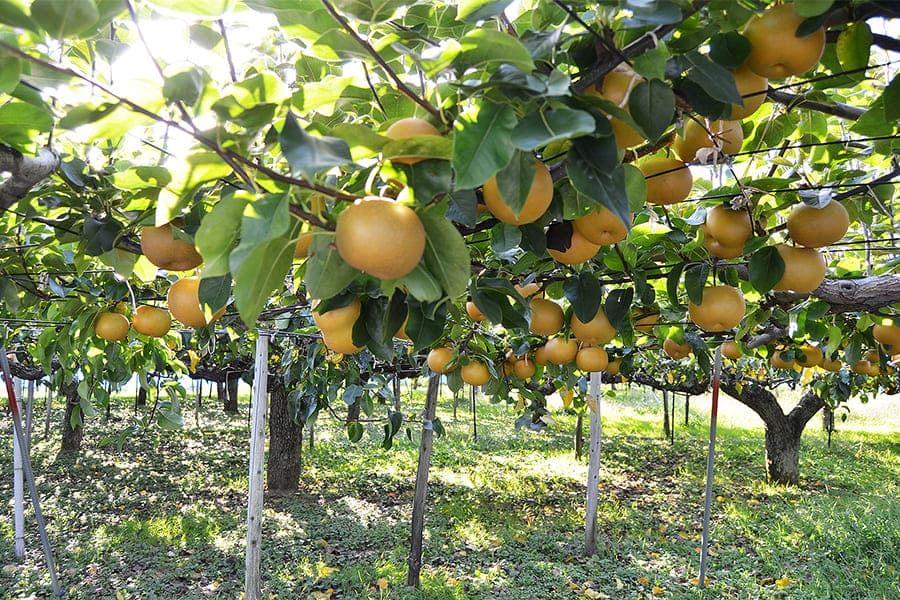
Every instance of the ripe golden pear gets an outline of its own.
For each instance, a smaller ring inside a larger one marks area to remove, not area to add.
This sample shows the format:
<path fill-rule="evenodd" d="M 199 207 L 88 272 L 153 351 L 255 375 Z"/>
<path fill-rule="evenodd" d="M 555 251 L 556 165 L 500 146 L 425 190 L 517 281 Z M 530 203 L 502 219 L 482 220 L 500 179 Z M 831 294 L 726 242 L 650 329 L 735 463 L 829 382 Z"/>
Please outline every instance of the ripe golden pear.
<path fill-rule="evenodd" d="M 752 18 L 742 33 L 751 42 L 751 51 L 745 64 L 758 75 L 771 79 L 780 79 L 804 73 L 814 67 L 819 61 L 824 51 L 826 40 L 824 26 L 801 39 L 796 36 L 797 29 L 806 18 L 797 12 L 793 4 L 780 4 L 771 7 Z"/>

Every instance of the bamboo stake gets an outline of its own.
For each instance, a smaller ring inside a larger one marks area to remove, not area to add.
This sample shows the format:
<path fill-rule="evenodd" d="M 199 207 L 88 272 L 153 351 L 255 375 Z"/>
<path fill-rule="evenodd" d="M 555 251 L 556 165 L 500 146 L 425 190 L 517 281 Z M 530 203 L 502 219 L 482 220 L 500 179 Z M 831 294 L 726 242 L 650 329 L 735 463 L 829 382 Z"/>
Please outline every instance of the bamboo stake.
<path fill-rule="evenodd" d="M 261 596 L 261 585 L 260 570 L 263 506 L 264 464 L 267 394 L 268 360 L 268 335 L 260 333 L 257 339 L 256 346 L 254 380 L 252 390 L 252 420 L 249 465 L 249 479 L 245 565 L 245 599 L 250 600 L 259 600 Z"/>
<path fill-rule="evenodd" d="M 47 563 L 53 591 L 56 596 L 61 597 L 62 593 L 57 577 L 53 555 L 40 506 L 29 455 L 25 444 L 22 424 L 14 389 L 5 347 L 0 346 L 0 366 L 6 385 L 10 411 L 13 418 L 14 434 L 14 439 L 22 450 L 23 474 L 28 486 L 45 557 Z"/>
<path fill-rule="evenodd" d="M 589 464 L 588 468 L 586 510 L 585 543 L 585 551 L 587 555 L 594 555 L 597 550 L 597 525 L 599 494 L 599 479 L 602 433 L 600 390 L 601 392 L 601 374 L 593 371 L 590 376 L 590 387 L 588 400 L 590 411 Z"/>
<path fill-rule="evenodd" d="M 717 415 L 721 367 L 721 345 L 715 351 L 712 379 L 712 400 L 710 420 L 710 432 L 704 503 L 704 511 L 702 525 L 701 548 L 699 583 L 701 589 L 706 588 L 705 583 L 708 553 L 709 531 L 709 524 L 711 508 L 712 485 L 713 481 Z"/>

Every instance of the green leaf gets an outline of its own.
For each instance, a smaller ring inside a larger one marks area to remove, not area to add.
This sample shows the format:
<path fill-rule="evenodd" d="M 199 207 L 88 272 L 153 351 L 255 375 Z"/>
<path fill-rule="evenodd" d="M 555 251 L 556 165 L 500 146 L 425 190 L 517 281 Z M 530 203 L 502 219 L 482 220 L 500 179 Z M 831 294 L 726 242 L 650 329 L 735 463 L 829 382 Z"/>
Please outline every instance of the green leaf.
<path fill-rule="evenodd" d="M 35 31 L 37 30 L 36 24 L 26 11 L 26 6 L 24 0 L 0 0 L 0 23 L 15 28 L 20 28 Z"/>
<path fill-rule="evenodd" d="M 352 160 L 357 161 L 361 159 L 373 157 L 379 153 L 381 149 L 389 140 L 383 136 L 379 135 L 368 126 L 354 123 L 342 123 L 332 128 L 331 133 L 347 142 L 350 149 Z"/>
<path fill-rule="evenodd" d="M 519 40 L 503 32 L 486 28 L 480 28 L 469 31 L 460 40 L 460 51 L 453 62 L 459 73 L 463 73 L 468 68 L 481 68 L 493 64 L 505 64 L 513 66 L 526 73 L 534 71 L 534 63 L 529 52 Z"/>
<path fill-rule="evenodd" d="M 618 331 L 629 329 L 629 315 L 634 296 L 634 289 L 630 287 L 610 290 L 604 305 L 604 311 L 611 325 Z"/>
<path fill-rule="evenodd" d="M 468 286 L 470 275 L 470 260 L 468 247 L 459 232 L 446 217 L 447 203 L 443 201 L 441 204 L 429 206 L 418 213 L 426 232 L 426 246 L 424 256 L 424 262 L 427 269 L 436 279 L 447 296 L 454 299 L 464 294 Z"/>
<path fill-rule="evenodd" d="M 560 108 L 534 112 L 523 118 L 513 130 L 511 138 L 514 145 L 521 150 L 530 151 L 551 143 L 593 133 L 596 126 L 594 119 L 588 112 L 562 107 Z"/>
<path fill-rule="evenodd" d="M 535 160 L 531 154 L 523 152 L 516 152 L 509 164 L 498 172 L 496 176 L 497 189 L 503 201 L 512 211 L 517 218 L 525 204 L 535 177 Z"/>
<path fill-rule="evenodd" d="M 737 89 L 733 75 L 725 68 L 713 62 L 709 57 L 702 55 L 695 51 L 691 51 L 681 56 L 680 61 L 682 68 L 687 71 L 687 79 L 692 81 L 705 90 L 709 96 L 724 103 L 735 104 L 742 104 L 742 98 Z"/>
<path fill-rule="evenodd" d="M 394 353 L 392 340 L 394 331 L 388 331 L 384 330 L 385 314 L 388 303 L 388 298 L 384 297 L 365 298 L 362 304 L 360 316 L 353 326 L 353 340 L 355 345 L 367 347 L 377 358 L 387 361 L 391 361 Z"/>
<path fill-rule="evenodd" d="M 832 7 L 834 0 L 801 0 L 803 1 L 793 3 L 798 14 L 805 17 L 812 17 L 820 15 L 826 12 Z"/>
<path fill-rule="evenodd" d="M 112 250 L 115 246 L 117 240 L 123 229 L 122 225 L 114 219 L 97 219 L 87 214 L 85 218 L 82 234 L 82 240 L 84 244 L 84 253 L 89 256 L 98 256 Z"/>
<path fill-rule="evenodd" d="M 39 146 L 39 138 L 41 134 L 50 131 L 52 124 L 52 117 L 42 110 L 30 104 L 17 101 L 8 101 L 0 107 L 0 141 L 25 153 L 32 154 L 36 152 Z"/>
<path fill-rule="evenodd" d="M 226 305 L 231 293 L 232 278 L 230 273 L 221 276 L 211 277 L 202 277 L 198 289 L 198 296 L 201 304 L 208 315 L 212 315 Z"/>
<path fill-rule="evenodd" d="M 528 30 L 520 36 L 520 41 L 529 52 L 532 58 L 536 60 L 544 57 L 552 52 L 558 45 L 562 32 L 562 28 L 554 28 L 549 31 L 540 31 Z"/>
<path fill-rule="evenodd" d="M 362 439 L 364 432 L 364 428 L 362 424 L 358 421 L 351 421 L 347 426 L 347 431 L 349 440 L 353 443 L 357 443 Z"/>
<path fill-rule="evenodd" d="M 716 63 L 728 68 L 736 68 L 742 65 L 746 60 L 750 53 L 752 45 L 748 39 L 736 31 L 728 31 L 728 32 L 716 34 L 710 40 L 710 49 L 709 56 Z"/>
<path fill-rule="evenodd" d="M 564 294 L 572 306 L 574 313 L 580 321 L 586 323 L 593 319 L 597 313 L 602 301 L 602 287 L 595 275 L 586 271 L 581 272 L 568 278 L 564 284 Z"/>
<path fill-rule="evenodd" d="M 69 37 L 73 37 L 94 25 L 100 16 L 96 5 L 93 0 L 35 0 L 30 7 L 32 19 L 51 36 L 60 40 Z"/>
<path fill-rule="evenodd" d="M 341 13 L 352 16 L 357 20 L 368 23 L 376 23 L 388 20 L 393 16 L 404 2 L 401 0 L 333 0 L 334 5 Z"/>
<path fill-rule="evenodd" d="M 419 262 L 412 271 L 403 277 L 396 280 L 387 281 L 382 285 L 392 288 L 398 288 L 405 289 L 414 298 L 422 302 L 436 302 L 444 296 L 441 285 L 437 279 Z"/>
<path fill-rule="evenodd" d="M 453 141 L 449 138 L 443 136 L 429 135 L 424 135 L 388 141 L 382 146 L 381 151 L 385 158 L 389 159 L 399 157 L 415 157 L 419 158 L 451 160 L 453 152 Z"/>
<path fill-rule="evenodd" d="M 334 245 L 334 234 L 330 232 L 324 232 L 320 235 L 314 236 L 310 246 L 309 255 L 306 264 L 303 281 L 310 296 L 315 299 L 326 299 L 334 296 L 344 290 L 360 272 L 349 265 L 341 258 Z"/>
<path fill-rule="evenodd" d="M 528 316 L 526 308 L 521 304 L 521 298 L 509 280 L 497 278 L 480 278 L 475 280 L 471 288 L 472 300 L 489 321 L 496 324 L 500 324 L 509 329 L 528 330 Z"/>
<path fill-rule="evenodd" d="M 490 18 L 503 12 L 512 2 L 511 0 L 459 0 L 457 7 L 457 20 L 468 23 L 473 23 Z"/>
<path fill-rule="evenodd" d="M 393 165 L 405 174 L 408 189 L 412 192 L 412 196 L 416 204 L 424 204 L 432 201 L 435 197 L 444 195 L 450 192 L 453 184 L 451 164 L 445 160 L 423 160 L 411 165 L 401 164 Z"/>
<path fill-rule="evenodd" d="M 168 12 L 199 19 L 217 19 L 232 11 L 236 3 L 236 0 L 148 0 L 149 3 L 159 8 L 164 12 Z"/>
<path fill-rule="evenodd" d="M 650 142 L 655 142 L 669 127 L 674 119 L 675 109 L 675 95 L 671 88 L 659 79 L 653 79 L 639 83 L 633 90 L 629 97 L 629 110 L 634 120 L 643 130 Z"/>
<path fill-rule="evenodd" d="M 192 106 L 198 101 L 205 86 L 206 82 L 205 72 L 197 68 L 190 68 L 167 77 L 163 86 L 163 93 L 167 100 L 171 102 L 182 102 L 188 106 Z"/>
<path fill-rule="evenodd" d="M 0 93 L 7 94 L 15 90 L 19 83 L 20 77 L 22 73 L 22 66 L 21 61 L 17 58 L 9 55 L 4 51 L 0 49 Z"/>
<path fill-rule="evenodd" d="M 785 268 L 785 263 L 775 246 L 766 246 L 754 253 L 751 257 L 749 263 L 749 279 L 752 286 L 761 294 L 765 294 L 771 290 L 783 276 Z"/>
<path fill-rule="evenodd" d="M 858 21 L 851 24 L 839 34 L 836 44 L 836 53 L 842 68 L 846 71 L 863 68 L 868 64 L 873 37 L 870 27 L 865 21 Z M 861 71 L 849 76 L 860 81 L 866 77 L 865 72 Z"/>
<path fill-rule="evenodd" d="M 617 164 L 618 153 L 613 138 L 579 138 L 574 141 L 568 153 L 568 176 L 577 191 L 610 210 L 624 223 L 630 223 L 630 209 L 625 180 L 625 171 L 621 164 Z M 610 160 L 610 153 L 615 153 L 616 161 Z"/>
<path fill-rule="evenodd" d="M 704 262 L 687 268 L 684 274 L 684 284 L 689 299 L 693 304 L 698 305 L 702 304 L 703 294 L 710 269 L 709 264 Z"/>
<path fill-rule="evenodd" d="M 519 228 L 514 225 L 504 223 L 500 223 L 491 228 L 491 248 L 494 253 L 502 258 L 510 258 L 514 257 L 518 250 L 522 238 L 522 234 Z"/>
<path fill-rule="evenodd" d="M 241 224 L 240 243 L 229 255 L 229 265 L 235 284 L 234 289 L 235 305 L 245 324 L 252 326 L 273 292 L 283 286 L 285 277 L 292 263 L 295 244 L 291 225 L 295 222 L 289 216 L 290 194 L 267 196 L 245 205 Z"/>
<path fill-rule="evenodd" d="M 514 111 L 510 105 L 501 105 L 489 102 L 483 102 L 460 115 L 454 123 L 453 146 L 453 165 L 456 176 L 455 189 L 466 189 L 475 188 L 483 184 L 509 163 L 516 151 L 511 139 L 511 134 L 517 123 Z"/>
<path fill-rule="evenodd" d="M 345 141 L 339 138 L 329 137 L 316 137 L 309 134 L 301 128 L 292 113 L 288 113 L 282 130 L 279 135 L 279 142 L 283 153 L 295 174 L 299 173 L 308 178 L 312 178 L 316 173 L 337 166 L 352 162 L 349 147 Z"/>
<path fill-rule="evenodd" d="M 625 184 L 629 207 L 632 213 L 637 213 L 644 207 L 646 200 L 647 188 L 646 179 L 642 172 L 636 166 L 629 164 L 623 165 L 625 177 Z M 627 229 L 631 229 L 631 223 L 627 220 L 625 223 Z"/>
<path fill-rule="evenodd" d="M 644 53 L 638 56 L 633 59 L 633 67 L 635 72 L 647 79 L 665 79 L 666 69 L 666 64 L 670 54 L 664 46 L 660 46 Z"/>
<path fill-rule="evenodd" d="M 405 331 L 412 341 L 416 350 L 433 345 L 442 336 L 448 315 L 448 303 L 442 300 L 437 303 L 422 303 L 413 298 L 407 298 L 408 314 Z"/>
<path fill-rule="evenodd" d="M 894 76 L 890 83 L 885 89 L 882 95 L 882 100 L 884 108 L 885 119 L 889 122 L 900 120 L 900 74 Z"/>
<path fill-rule="evenodd" d="M 253 195 L 248 192 L 238 192 L 230 196 L 224 196 L 203 219 L 195 235 L 194 243 L 204 260 L 202 277 L 215 277 L 230 274 L 229 255 L 239 239 L 242 219 L 244 210 L 248 203 L 253 199 Z"/>

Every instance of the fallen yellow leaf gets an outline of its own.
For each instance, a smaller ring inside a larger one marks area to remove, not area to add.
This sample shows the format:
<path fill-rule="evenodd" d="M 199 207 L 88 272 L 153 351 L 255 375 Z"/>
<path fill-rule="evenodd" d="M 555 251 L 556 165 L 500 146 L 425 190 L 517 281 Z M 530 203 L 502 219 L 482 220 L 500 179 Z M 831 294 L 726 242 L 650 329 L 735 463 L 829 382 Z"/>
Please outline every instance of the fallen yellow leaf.
<path fill-rule="evenodd" d="M 776 586 L 781 588 L 785 588 L 791 585 L 795 581 L 788 577 L 784 577 L 776 580 L 774 582 Z"/>
<path fill-rule="evenodd" d="M 381 590 L 384 590 L 388 588 L 388 580 L 385 578 L 379 578 L 376 582 L 377 587 Z"/>
<path fill-rule="evenodd" d="M 664 593 L 664 589 L 662 587 L 658 586 L 653 586 L 652 591 L 653 595 L 658 596 L 663 594 Z"/>
<path fill-rule="evenodd" d="M 649 583 L 649 579 L 647 576 L 643 576 L 638 579 L 638 583 L 642 585 L 646 585 Z"/>

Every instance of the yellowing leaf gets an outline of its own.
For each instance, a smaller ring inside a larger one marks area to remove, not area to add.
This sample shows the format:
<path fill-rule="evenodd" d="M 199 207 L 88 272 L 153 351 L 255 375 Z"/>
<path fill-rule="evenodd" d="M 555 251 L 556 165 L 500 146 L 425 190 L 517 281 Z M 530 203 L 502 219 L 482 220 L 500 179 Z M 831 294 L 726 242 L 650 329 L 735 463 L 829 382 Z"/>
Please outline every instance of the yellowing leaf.
<path fill-rule="evenodd" d="M 518 534 L 516 534 L 513 539 L 518 543 L 523 543 L 526 541 L 524 537 L 522 535 Z"/>
<path fill-rule="evenodd" d="M 774 582 L 776 586 L 781 588 L 785 588 L 791 585 L 795 581 L 788 577 L 784 577 L 776 580 Z"/>
<path fill-rule="evenodd" d="M 329 567 L 323 564 L 319 564 L 317 568 L 317 573 L 319 578 L 327 577 L 335 572 L 335 569 Z"/>
<path fill-rule="evenodd" d="M 376 585 L 380 590 L 384 590 L 388 588 L 388 580 L 385 578 L 380 578 L 376 580 Z"/>
<path fill-rule="evenodd" d="M 658 586 L 653 586 L 652 591 L 653 595 L 658 596 L 663 594 L 664 593 L 664 589 L 662 587 Z"/>
<path fill-rule="evenodd" d="M 318 600 L 330 600 L 334 592 L 333 588 L 329 588 L 328 590 L 322 591 L 316 591 L 312 592 L 312 597 Z"/>
<path fill-rule="evenodd" d="M 645 585 L 649 584 L 649 579 L 647 576 L 643 576 L 638 579 L 638 583 L 641 585 Z"/>
<path fill-rule="evenodd" d="M 190 360 L 190 365 L 189 369 L 191 373 L 196 373 L 196 367 L 200 360 L 200 356 L 192 349 L 188 349 L 188 353 Z"/>

